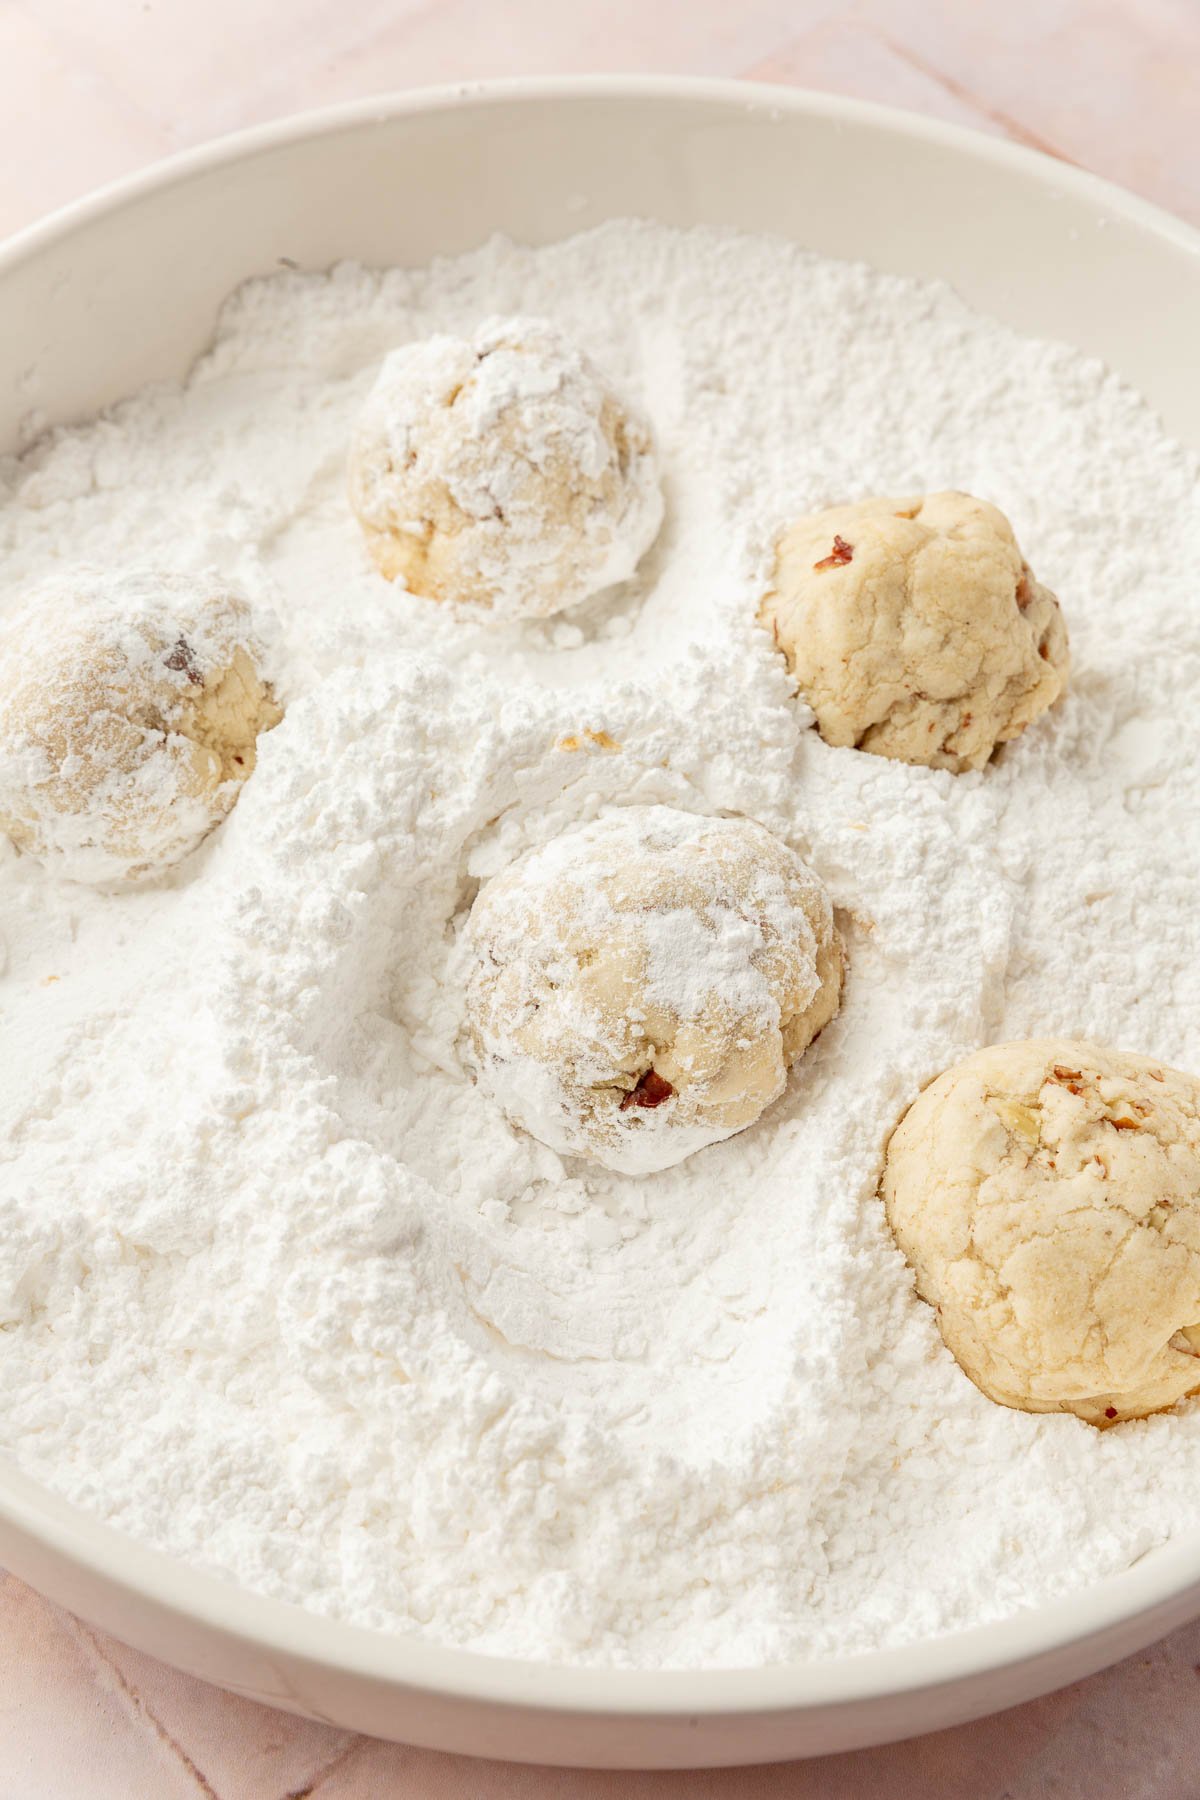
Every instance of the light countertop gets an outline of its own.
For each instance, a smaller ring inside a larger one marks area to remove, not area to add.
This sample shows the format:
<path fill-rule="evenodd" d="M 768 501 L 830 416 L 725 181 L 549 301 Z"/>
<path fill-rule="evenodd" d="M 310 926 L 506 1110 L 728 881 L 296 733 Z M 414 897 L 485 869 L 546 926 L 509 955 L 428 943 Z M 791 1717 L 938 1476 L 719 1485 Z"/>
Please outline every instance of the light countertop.
<path fill-rule="evenodd" d="M 1200 222 L 1200 160 L 1195 147 L 1200 25 L 1197 0 L 681 0 L 180 0 L 0 0 L 0 237 L 103 181 L 228 129 L 331 101 L 443 80 L 607 69 L 739 76 L 805 85 L 894 103 L 1021 141 L 1086 166 Z M 476 1800 L 740 1800 L 944 1797 L 967 1800 L 1183 1800 L 1200 1793 L 1200 1622 L 1115 1669 L 1000 1717 L 892 1747 L 801 1764 L 700 1775 L 579 1774 L 486 1764 L 378 1743 L 270 1711 L 190 1679 L 104 1638 L 0 1573 L 0 1800 Z"/>

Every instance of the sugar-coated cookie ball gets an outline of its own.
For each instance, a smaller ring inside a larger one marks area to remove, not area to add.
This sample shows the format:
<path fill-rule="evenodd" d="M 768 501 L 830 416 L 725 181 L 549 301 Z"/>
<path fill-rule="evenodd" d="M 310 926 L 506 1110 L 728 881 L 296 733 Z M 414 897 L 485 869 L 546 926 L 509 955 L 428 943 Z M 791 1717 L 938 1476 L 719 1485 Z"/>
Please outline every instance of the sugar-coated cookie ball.
<path fill-rule="evenodd" d="M 659 805 L 615 810 L 528 853 L 483 888 L 473 906 L 464 938 L 467 974 L 465 1053 L 480 1082 L 513 1121 L 550 1146 L 632 1174 L 661 1170 L 751 1124 L 784 1090 L 788 1069 L 838 1011 L 844 955 L 825 886 L 797 855 L 761 826 L 748 820 L 702 817 Z"/>
<path fill-rule="evenodd" d="M 1069 664 L 1067 633 L 1057 599 L 1032 576 L 1006 516 L 994 506 L 953 490 L 916 498 L 874 498 L 803 517 L 780 539 L 773 579 L 760 611 L 827 743 L 960 773 L 984 765 L 999 743 L 1015 738 L 1065 691 Z"/>
<path fill-rule="evenodd" d="M 1061 1039 L 999 1044 L 976 1053 L 938 1078 L 912 1105 L 889 1144 L 881 1190 L 896 1239 L 915 1271 L 918 1292 L 934 1306 L 945 1343 L 977 1386 L 997 1402 L 1029 1411 L 1068 1411 L 1101 1426 L 1170 1406 L 1200 1387 L 1200 1081 L 1151 1059 Z"/>
<path fill-rule="evenodd" d="M 65 876 L 97 884 L 161 871 L 184 856 L 228 813 L 255 764 L 257 736 L 283 716 L 260 672 L 262 649 L 248 602 L 208 580 L 146 571 L 113 574 L 86 569 L 30 592 L 0 626 L 0 824 L 20 849 Z"/>
<path fill-rule="evenodd" d="M 402 346 L 387 357 L 358 420 L 349 459 L 350 498 L 374 562 L 387 579 L 401 578 L 413 593 L 461 606 L 498 624 L 556 613 L 631 575 L 658 531 L 664 509 L 649 424 L 617 396 L 591 360 L 545 320 L 517 317 L 485 321 L 470 341 L 442 335 Z"/>

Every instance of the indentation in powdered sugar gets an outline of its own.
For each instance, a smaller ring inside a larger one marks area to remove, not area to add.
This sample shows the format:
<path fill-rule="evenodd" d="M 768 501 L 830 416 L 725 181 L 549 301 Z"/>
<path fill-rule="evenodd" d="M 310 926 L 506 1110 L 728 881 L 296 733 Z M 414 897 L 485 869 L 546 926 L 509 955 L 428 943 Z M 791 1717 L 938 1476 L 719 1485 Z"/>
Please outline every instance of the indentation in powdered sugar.
<path fill-rule="evenodd" d="M 767 772 L 697 770 L 694 761 L 685 709 L 631 688 L 584 729 L 570 700 L 547 692 L 513 704 L 479 683 L 467 705 L 442 670 L 408 668 L 321 698 L 321 711 L 344 727 L 321 780 L 292 795 L 278 791 L 278 762 L 230 828 L 229 858 L 238 859 L 238 836 L 274 835 L 249 884 L 230 897 L 231 978 L 218 987 L 220 1027 L 234 1080 L 255 1044 L 264 1069 L 286 1072 L 292 1103 L 311 1115 L 323 1109 L 365 1162 L 404 1164 L 437 1199 L 422 1221 L 431 1281 L 483 1328 L 482 1350 L 516 1352 L 522 1382 L 561 1393 L 560 1361 L 597 1396 L 612 1386 L 611 1358 L 629 1365 L 639 1407 L 677 1419 L 695 1405 L 687 1390 L 662 1393 L 663 1358 L 709 1358 L 713 1308 L 684 1299 L 697 1275 L 722 1260 L 737 1216 L 762 1251 L 761 1275 L 780 1252 L 771 1230 L 761 1231 L 744 1168 L 791 1141 L 814 1168 L 858 1129 L 859 1112 L 889 1115 L 901 1101 L 896 1069 L 912 1069 L 912 1038 L 924 1044 L 929 1070 L 977 1039 L 989 984 L 1006 954 L 1010 901 L 994 882 L 986 852 L 958 844 L 935 805 L 894 814 L 883 801 L 869 826 L 826 800 L 799 842 L 851 905 L 852 985 L 845 1015 L 807 1058 L 752 1149 L 747 1142 L 642 1185 L 567 1160 L 510 1127 L 465 1076 L 456 1047 L 464 999 L 450 966 L 453 930 L 477 869 L 581 820 L 614 801 L 665 800 L 701 811 L 773 812 L 795 779 L 798 740 L 788 708 L 773 708 L 779 756 Z M 904 895 L 913 879 L 931 881 L 957 903 L 916 931 Z M 875 882 L 846 884 L 840 846 L 870 831 Z M 329 800 L 363 771 L 361 837 L 330 826 L 343 816 Z M 287 984 L 300 1004 L 276 1005 L 282 958 L 307 959 Z M 675 1266 L 679 1275 L 646 1294 L 639 1272 Z M 590 731 L 607 745 L 590 753 L 557 747 Z M 753 736 L 762 751 L 773 709 L 759 704 Z M 878 1150 L 877 1129 L 862 1142 L 866 1180 Z M 263 1021 L 249 1031 L 247 1011 L 263 993 Z M 851 1110 L 838 1086 L 853 1067 Z M 744 1354 L 732 1337 L 716 1363 Z M 612 1401 L 619 1413 L 631 1404 L 627 1386 Z M 325 895 L 323 917 L 314 919 L 312 894 Z M 525 1367 L 530 1350 L 556 1360 Z M 823 1193 L 817 1217 L 835 1202 Z"/>

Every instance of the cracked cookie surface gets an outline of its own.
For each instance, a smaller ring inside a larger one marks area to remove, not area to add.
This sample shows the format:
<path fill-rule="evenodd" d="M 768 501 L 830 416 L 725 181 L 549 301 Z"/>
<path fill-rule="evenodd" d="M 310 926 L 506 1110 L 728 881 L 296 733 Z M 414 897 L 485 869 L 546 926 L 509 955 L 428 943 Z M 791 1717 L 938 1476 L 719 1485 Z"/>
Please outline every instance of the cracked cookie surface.
<path fill-rule="evenodd" d="M 943 1073 L 912 1104 L 888 1145 L 881 1192 L 896 1239 L 914 1270 L 918 1292 L 935 1308 L 942 1337 L 966 1373 L 993 1400 L 1028 1411 L 1069 1411 L 1101 1427 L 1170 1406 L 1200 1387 L 1200 1080 L 1154 1060 L 1077 1041 L 1048 1039 L 993 1045 Z"/>
<path fill-rule="evenodd" d="M 694 815 L 664 805 L 621 808 L 528 852 L 477 896 L 464 937 L 467 995 L 466 1055 L 481 1082 L 513 1120 L 549 1146 L 634 1174 L 663 1169 L 751 1124 L 783 1091 L 789 1069 L 838 1010 L 844 956 L 827 892 L 818 877 L 782 842 L 752 820 Z"/>
<path fill-rule="evenodd" d="M 112 882 L 161 871 L 179 860 L 228 814 L 255 765 L 258 734 L 277 725 L 283 713 L 260 670 L 264 647 L 248 601 L 205 578 L 146 571 L 82 570 L 36 589 L 5 619 L 0 638 L 0 824 L 19 849 L 63 875 L 84 882 Z"/>
<path fill-rule="evenodd" d="M 471 340 L 439 335 L 399 347 L 386 358 L 356 424 L 349 459 L 349 497 L 376 567 L 389 580 L 401 579 L 412 593 L 456 605 L 495 624 L 556 613 L 631 575 L 657 533 L 664 511 L 649 423 L 617 395 L 590 359 L 548 322 L 527 317 L 486 320 Z"/>
<path fill-rule="evenodd" d="M 963 493 L 951 491 L 907 498 L 874 498 L 801 517 L 780 539 L 772 584 L 758 615 L 786 659 L 827 743 L 957 772 L 982 767 L 1000 743 L 1013 738 L 1063 694 L 1068 674 L 1068 639 L 1059 603 L 1025 564 L 1008 519 L 997 508 Z"/>

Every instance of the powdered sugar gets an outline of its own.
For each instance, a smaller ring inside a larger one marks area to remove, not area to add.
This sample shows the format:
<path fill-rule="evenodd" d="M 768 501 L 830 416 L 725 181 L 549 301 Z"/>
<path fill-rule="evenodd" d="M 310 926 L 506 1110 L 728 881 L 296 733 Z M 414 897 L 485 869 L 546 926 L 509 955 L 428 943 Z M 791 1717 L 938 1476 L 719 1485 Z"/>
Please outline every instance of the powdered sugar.
<path fill-rule="evenodd" d="M 159 388 L 0 472 L 0 546 L 9 598 L 68 559 L 218 569 L 283 617 L 280 723 L 230 818 L 172 878 L 117 897 L 56 883 L 10 849 L 0 852 L 4 1072 L 0 1100 L 0 1439 L 30 1472 L 140 1538 L 318 1611 L 497 1651 L 601 1663 L 742 1663 L 908 1641 L 1071 1591 L 1196 1522 L 1200 1406 L 1108 1432 L 993 1407 L 955 1367 L 888 1236 L 875 1191 L 884 1136 L 921 1083 L 976 1044 L 1029 1033 L 1084 1035 L 1200 1067 L 1200 958 L 1195 956 L 1200 640 L 1190 589 L 1200 543 L 1194 468 L 1129 391 L 1088 360 L 977 320 L 946 291 L 816 259 L 767 239 L 622 224 L 537 252 L 498 243 L 425 272 L 279 277 L 241 291 L 186 389 Z M 829 887 L 849 948 L 844 1007 L 758 1125 L 657 1176 L 636 1180 L 567 1160 L 514 1129 L 462 1071 L 453 941 L 477 884 L 606 806 L 645 803 L 754 817 L 799 851 Z M 561 324 L 653 419 L 664 469 L 668 519 L 633 582 L 551 623 L 490 634 L 396 590 L 372 571 L 343 494 L 349 428 L 386 350 L 435 330 L 467 334 L 492 311 L 537 312 Z M 827 747 L 811 732 L 754 612 L 777 529 L 799 510 L 875 491 L 916 492 L 955 485 L 1004 506 L 1034 569 L 1062 598 L 1072 635 L 1072 693 L 982 773 L 955 777 Z"/>

